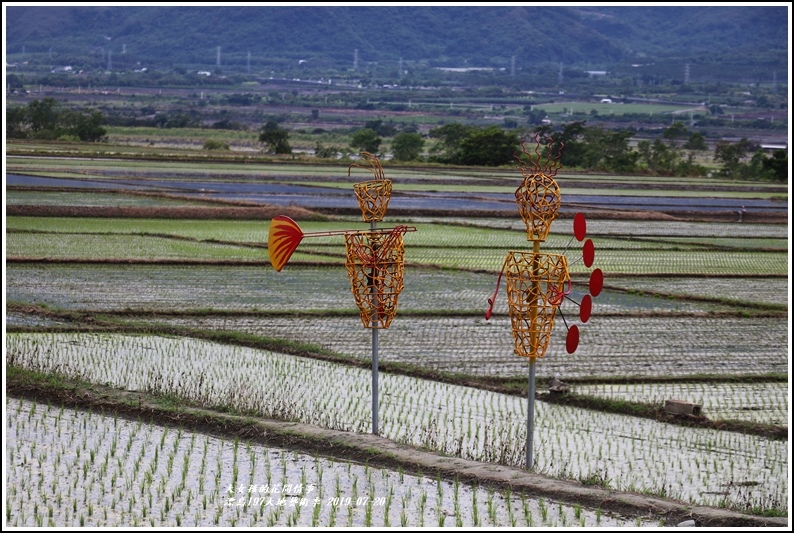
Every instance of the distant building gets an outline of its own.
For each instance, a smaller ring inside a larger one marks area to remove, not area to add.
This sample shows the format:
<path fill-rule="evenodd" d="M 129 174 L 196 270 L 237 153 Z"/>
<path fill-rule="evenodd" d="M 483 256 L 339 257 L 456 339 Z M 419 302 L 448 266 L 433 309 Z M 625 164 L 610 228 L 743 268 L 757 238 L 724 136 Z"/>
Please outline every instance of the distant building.
<path fill-rule="evenodd" d="M 787 144 L 761 144 L 760 147 L 763 151 L 768 152 L 772 152 L 780 150 L 787 150 Z"/>
<path fill-rule="evenodd" d="M 199 71 L 198 70 L 197 75 L 210 76 L 211 76 L 211 72 L 207 71 Z"/>
<path fill-rule="evenodd" d="M 600 103 L 607 104 L 611 104 L 613 103 L 612 99 L 608 98 L 604 98 L 600 100 Z"/>
<path fill-rule="evenodd" d="M 584 71 L 587 73 L 589 78 L 596 77 L 605 76 L 607 75 L 607 71 Z"/>

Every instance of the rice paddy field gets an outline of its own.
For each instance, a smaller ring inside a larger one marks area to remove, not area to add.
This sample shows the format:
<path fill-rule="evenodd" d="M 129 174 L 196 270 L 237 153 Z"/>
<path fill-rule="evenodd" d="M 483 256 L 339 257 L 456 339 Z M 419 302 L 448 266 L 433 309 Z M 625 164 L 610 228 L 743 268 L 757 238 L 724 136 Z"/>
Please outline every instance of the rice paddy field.
<path fill-rule="evenodd" d="M 6 403 L 7 469 L 8 485 L 6 523 L 12 527 L 110 527 L 129 526 L 162 527 L 443 527 L 641 527 L 658 525 L 646 518 L 628 519 L 598 509 L 591 510 L 575 505 L 461 482 L 420 476 L 321 457 L 144 422 L 9 398 Z"/>
<path fill-rule="evenodd" d="M 335 206 L 325 213 L 315 202 L 353 196 L 346 167 L 47 158 L 9 158 L 9 167 L 25 184 L 6 185 L 7 205 L 21 209 L 6 217 L 6 369 L 166 398 L 188 405 L 357 434 L 371 431 L 371 330 L 363 328 L 346 273 L 344 240 L 338 235 L 305 238 L 281 273 L 271 268 L 267 247 L 269 220 L 180 218 L 172 210 L 205 204 L 225 212 L 236 207 L 215 202 L 241 194 L 249 206 L 278 196 L 279 204 L 319 209 L 320 216 L 298 222 L 305 233 L 369 229 L 369 224 Z M 789 425 L 789 225 L 763 221 L 763 209 L 787 210 L 785 193 L 772 187 L 721 182 L 696 183 L 684 202 L 665 178 L 571 175 L 559 180 L 589 197 L 556 220 L 542 251 L 567 256 L 572 277 L 571 293 L 561 306 L 546 356 L 537 362 L 533 471 L 551 478 L 753 515 L 788 517 L 790 504 Z M 354 527 L 381 526 L 585 527 L 658 526 L 659 516 L 623 516 L 610 510 L 472 483 L 304 453 L 186 429 L 19 398 L 6 399 L 6 524 L 14 526 L 245 526 Z M 508 250 L 530 250 L 522 220 L 502 195 L 516 185 L 517 172 L 401 169 L 390 175 L 396 192 L 403 178 L 407 193 L 432 203 L 435 193 L 479 212 L 486 202 L 501 202 L 514 216 L 403 210 L 378 226 L 409 225 L 417 230 L 405 235 L 405 277 L 392 327 L 379 331 L 380 386 L 378 407 L 381 438 L 436 454 L 526 470 L 528 362 L 514 355 L 505 288 L 502 284 L 490 321 L 484 316 Z M 596 254 L 592 268 L 582 262 L 582 243 L 573 238 L 572 210 L 584 211 Z M 585 323 L 578 311 L 595 267 L 604 272 L 604 287 Z M 238 485 L 293 486 L 288 494 L 258 493 L 238 506 L 226 488 Z M 666 215 L 625 217 L 634 211 L 610 203 L 624 189 L 649 200 L 644 212 Z M 757 207 L 758 216 L 747 222 L 712 220 L 707 213 L 733 211 L 733 201 Z M 672 399 L 701 405 L 702 417 L 663 417 L 662 405 Z M 149 216 L 93 215 L 78 208 L 142 208 Z M 546 391 L 552 376 L 569 384 L 568 405 Z M 566 330 L 575 324 L 580 330 L 579 348 L 571 355 L 565 349 Z M 32 209 L 52 209 L 52 216 L 24 214 Z M 621 217 L 602 216 L 611 207 Z"/>

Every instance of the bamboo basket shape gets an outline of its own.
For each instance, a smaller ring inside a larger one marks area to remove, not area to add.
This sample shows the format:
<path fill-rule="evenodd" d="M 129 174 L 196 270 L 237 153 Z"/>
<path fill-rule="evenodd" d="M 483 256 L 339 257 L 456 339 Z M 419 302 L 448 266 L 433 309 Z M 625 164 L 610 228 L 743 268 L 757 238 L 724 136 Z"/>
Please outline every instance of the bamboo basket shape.
<path fill-rule="evenodd" d="M 363 327 L 370 329 L 384 329 L 389 327 L 397 311 L 398 297 L 403 288 L 404 268 L 404 250 L 403 235 L 406 227 L 398 227 L 390 232 L 353 232 L 345 234 L 346 254 L 346 266 L 354 298 L 359 309 Z"/>
<path fill-rule="evenodd" d="M 561 201 L 560 190 L 555 180 L 545 173 L 536 173 L 534 174 L 526 175 L 522 184 L 515 192 L 516 201 L 519 212 L 526 225 L 527 241 L 546 241 L 552 222 L 556 219 Z"/>
<path fill-rule="evenodd" d="M 516 355 L 533 359 L 544 357 L 550 341 L 557 309 L 562 302 L 566 283 L 570 282 L 566 256 L 517 251 L 509 251 L 504 265 L 510 318 L 515 351 Z"/>
<path fill-rule="evenodd" d="M 392 182 L 386 179 L 384 173 L 383 169 L 377 157 L 367 152 L 361 152 L 362 159 L 368 163 L 368 166 L 356 164 L 351 165 L 348 170 L 348 176 L 352 167 L 364 168 L 372 171 L 376 179 L 354 184 L 354 191 L 365 222 L 373 222 L 382 221 L 385 217 L 392 190 Z"/>
<path fill-rule="evenodd" d="M 540 145 L 536 139 L 535 157 L 527 151 L 522 140 L 522 151 L 532 165 L 532 167 L 526 162 L 517 157 L 521 165 L 517 167 L 521 172 L 524 179 L 522 183 L 515 192 L 516 201 L 519 213 L 524 221 L 527 229 L 527 240 L 531 241 L 542 242 L 546 240 L 552 223 L 557 217 L 561 201 L 560 189 L 554 178 L 561 165 L 560 161 L 561 149 L 554 158 L 551 141 L 548 146 L 546 160 L 541 162 L 542 157 L 538 150 Z"/>

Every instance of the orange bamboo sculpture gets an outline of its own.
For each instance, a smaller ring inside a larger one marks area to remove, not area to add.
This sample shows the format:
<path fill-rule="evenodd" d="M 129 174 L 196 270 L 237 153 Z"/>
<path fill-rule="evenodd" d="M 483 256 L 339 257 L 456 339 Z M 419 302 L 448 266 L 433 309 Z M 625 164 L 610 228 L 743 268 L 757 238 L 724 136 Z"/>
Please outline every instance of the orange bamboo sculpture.
<path fill-rule="evenodd" d="M 362 159 L 368 163 L 368 166 L 357 164 L 352 164 L 348 169 L 348 177 L 353 166 L 370 170 L 375 176 L 374 180 L 356 183 L 354 189 L 362 214 L 364 222 L 376 222 L 384 219 L 387 209 L 391 194 L 392 186 L 391 180 L 386 180 L 383 169 L 377 157 L 367 152 L 361 152 Z"/>
<path fill-rule="evenodd" d="M 516 355 L 536 359 L 545 355 L 553 328 L 556 311 L 562 300 L 561 295 L 570 279 L 566 257 L 559 255 L 540 254 L 540 245 L 548 236 L 552 222 L 556 219 L 561 201 L 559 187 L 554 178 L 559 167 L 560 152 L 552 160 L 552 143 L 549 143 L 546 162 L 540 165 L 539 143 L 536 143 L 535 158 L 527 152 L 522 141 L 522 151 L 532 164 L 532 168 L 524 161 L 517 157 L 524 180 L 515 193 L 517 207 L 527 229 L 527 240 L 533 242 L 533 252 L 509 251 L 503 267 L 505 272 L 514 348 Z"/>

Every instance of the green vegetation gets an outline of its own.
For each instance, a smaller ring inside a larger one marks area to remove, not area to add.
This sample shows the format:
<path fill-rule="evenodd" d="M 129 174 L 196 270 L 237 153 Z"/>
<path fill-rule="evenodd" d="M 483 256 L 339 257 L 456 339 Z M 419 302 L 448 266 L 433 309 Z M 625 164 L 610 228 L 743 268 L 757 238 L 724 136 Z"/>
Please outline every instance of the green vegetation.
<path fill-rule="evenodd" d="M 280 127 L 276 121 L 272 120 L 264 124 L 259 137 L 259 141 L 267 145 L 272 152 L 276 154 L 289 154 L 293 151 L 289 141 L 289 131 Z"/>
<path fill-rule="evenodd" d="M 229 150 L 230 148 L 228 143 L 222 141 L 212 140 L 206 140 L 203 146 L 203 150 Z"/>
<path fill-rule="evenodd" d="M 7 110 L 6 131 L 8 137 L 18 139 L 55 140 L 96 142 L 102 140 L 106 136 L 106 131 L 102 126 L 105 118 L 101 112 L 92 109 L 84 113 L 62 108 L 54 98 L 45 98 L 41 100 L 33 100 L 25 107 L 12 107 Z"/>

